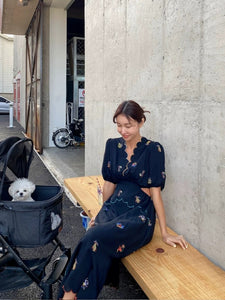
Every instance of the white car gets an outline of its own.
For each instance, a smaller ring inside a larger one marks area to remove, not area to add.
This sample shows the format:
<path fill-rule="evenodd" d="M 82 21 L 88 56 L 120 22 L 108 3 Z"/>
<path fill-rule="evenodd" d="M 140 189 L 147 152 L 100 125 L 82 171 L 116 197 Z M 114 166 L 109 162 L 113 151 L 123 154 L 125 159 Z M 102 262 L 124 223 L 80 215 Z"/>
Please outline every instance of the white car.
<path fill-rule="evenodd" d="M 10 104 L 13 105 L 13 102 L 5 98 L 0 96 L 0 113 L 4 113 L 8 114 L 10 109 Z"/>

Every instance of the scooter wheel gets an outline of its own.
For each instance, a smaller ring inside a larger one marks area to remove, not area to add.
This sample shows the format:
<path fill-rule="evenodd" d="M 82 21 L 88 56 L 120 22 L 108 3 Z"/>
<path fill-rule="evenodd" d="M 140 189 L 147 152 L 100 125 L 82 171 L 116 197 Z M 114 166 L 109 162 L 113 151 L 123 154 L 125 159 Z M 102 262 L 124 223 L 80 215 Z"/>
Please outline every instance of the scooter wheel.
<path fill-rule="evenodd" d="M 69 146 L 70 144 L 70 138 L 69 131 L 65 128 L 61 128 L 63 129 L 59 129 L 53 133 L 53 135 L 52 139 L 56 147 L 61 148 L 65 148 Z"/>

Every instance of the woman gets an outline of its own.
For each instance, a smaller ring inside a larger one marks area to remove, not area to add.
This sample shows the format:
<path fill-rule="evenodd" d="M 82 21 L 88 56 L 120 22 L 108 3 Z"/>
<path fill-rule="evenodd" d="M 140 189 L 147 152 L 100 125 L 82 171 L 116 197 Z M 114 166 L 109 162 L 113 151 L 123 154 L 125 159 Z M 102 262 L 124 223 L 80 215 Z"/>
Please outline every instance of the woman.
<path fill-rule="evenodd" d="M 104 203 L 99 213 L 96 218 L 91 220 L 90 228 L 75 249 L 63 281 L 63 299 L 96 299 L 104 284 L 113 259 L 124 257 L 143 246 L 151 241 L 153 235 L 155 223 L 155 210 L 157 214 L 163 241 L 175 248 L 178 243 L 183 249 L 187 249 L 187 244 L 182 236 L 173 236 L 168 233 L 166 227 L 165 213 L 161 195 L 161 191 L 164 187 L 165 182 L 164 151 L 162 146 L 158 143 L 141 137 L 140 130 L 146 119 L 144 110 L 136 102 L 129 100 L 120 104 L 114 115 L 113 120 L 121 137 L 107 140 L 102 169 L 102 174 L 105 181 L 103 189 L 103 199 Z"/>

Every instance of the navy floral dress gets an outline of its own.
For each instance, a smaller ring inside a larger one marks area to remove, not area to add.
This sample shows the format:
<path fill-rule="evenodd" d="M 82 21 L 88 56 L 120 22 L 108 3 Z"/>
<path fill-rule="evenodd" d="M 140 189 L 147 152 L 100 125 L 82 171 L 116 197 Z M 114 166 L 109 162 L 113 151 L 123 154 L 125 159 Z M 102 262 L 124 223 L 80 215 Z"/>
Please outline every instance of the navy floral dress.
<path fill-rule="evenodd" d="M 159 187 L 164 188 L 165 180 L 164 153 L 163 147 L 159 143 L 148 140 L 143 137 L 137 145 L 132 156 L 130 161 L 127 160 L 126 146 L 125 142 L 122 138 L 110 139 L 107 141 L 102 169 L 102 175 L 105 180 L 117 184 L 113 194 L 103 205 L 95 220 L 95 226 L 89 229 L 79 243 L 75 250 L 69 263 L 63 283 L 63 291 L 74 291 L 77 295 L 78 299 L 96 299 L 104 284 L 113 259 L 125 257 L 149 242 L 152 238 L 155 224 L 155 211 L 152 199 L 140 188 L 144 188 Z"/>

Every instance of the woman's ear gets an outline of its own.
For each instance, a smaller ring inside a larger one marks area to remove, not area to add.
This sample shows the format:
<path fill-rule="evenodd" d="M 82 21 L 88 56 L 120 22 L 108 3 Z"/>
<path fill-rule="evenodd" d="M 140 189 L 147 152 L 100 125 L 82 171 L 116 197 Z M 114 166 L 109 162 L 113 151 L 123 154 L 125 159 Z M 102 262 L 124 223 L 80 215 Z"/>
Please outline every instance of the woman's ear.
<path fill-rule="evenodd" d="M 139 124 L 140 129 L 143 125 L 145 121 L 143 117 L 140 123 Z"/>

